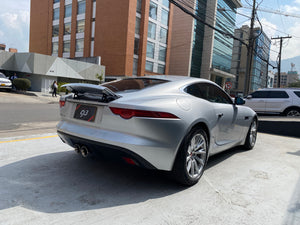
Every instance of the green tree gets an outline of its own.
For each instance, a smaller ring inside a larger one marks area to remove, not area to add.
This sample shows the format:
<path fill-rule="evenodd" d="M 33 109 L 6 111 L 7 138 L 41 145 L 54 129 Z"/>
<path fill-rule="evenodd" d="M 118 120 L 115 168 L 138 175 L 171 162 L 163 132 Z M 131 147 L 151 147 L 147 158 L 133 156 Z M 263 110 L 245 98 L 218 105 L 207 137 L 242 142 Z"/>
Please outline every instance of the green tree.
<path fill-rule="evenodd" d="M 297 81 L 293 83 L 291 83 L 290 82 L 289 87 L 299 87 L 300 89 L 300 80 Z"/>

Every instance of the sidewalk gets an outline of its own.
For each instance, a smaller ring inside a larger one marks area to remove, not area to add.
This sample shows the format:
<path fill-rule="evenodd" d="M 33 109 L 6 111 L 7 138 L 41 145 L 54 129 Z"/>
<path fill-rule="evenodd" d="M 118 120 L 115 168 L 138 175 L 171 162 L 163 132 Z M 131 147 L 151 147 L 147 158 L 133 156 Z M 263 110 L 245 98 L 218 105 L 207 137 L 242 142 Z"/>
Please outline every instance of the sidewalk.
<path fill-rule="evenodd" d="M 0 103 L 39 103 L 54 104 L 59 103 L 59 99 L 60 97 L 58 94 L 57 97 L 51 97 L 53 96 L 49 93 L 36 92 L 30 91 L 24 92 L 16 91 L 12 90 L 11 92 L 0 91 Z"/>

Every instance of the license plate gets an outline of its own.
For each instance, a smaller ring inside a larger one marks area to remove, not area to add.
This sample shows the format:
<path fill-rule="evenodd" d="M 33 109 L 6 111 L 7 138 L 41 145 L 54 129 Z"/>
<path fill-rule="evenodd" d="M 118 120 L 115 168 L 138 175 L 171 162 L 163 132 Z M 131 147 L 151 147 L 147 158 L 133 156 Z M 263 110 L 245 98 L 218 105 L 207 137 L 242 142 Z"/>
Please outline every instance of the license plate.
<path fill-rule="evenodd" d="M 96 113 L 97 111 L 97 107 L 93 106 L 92 106 L 77 104 L 74 115 L 74 118 L 77 119 L 84 120 L 90 122 L 94 122 L 95 120 Z"/>
<path fill-rule="evenodd" d="M 5 84 L 1 84 L 1 86 L 5 86 Z"/>

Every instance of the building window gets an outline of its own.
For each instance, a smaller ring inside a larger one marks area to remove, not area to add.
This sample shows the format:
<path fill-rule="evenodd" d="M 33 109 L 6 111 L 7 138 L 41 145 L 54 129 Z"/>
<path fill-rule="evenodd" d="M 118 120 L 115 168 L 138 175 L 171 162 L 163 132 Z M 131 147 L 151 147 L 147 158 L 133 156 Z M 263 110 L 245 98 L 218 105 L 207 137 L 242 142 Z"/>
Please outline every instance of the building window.
<path fill-rule="evenodd" d="M 154 51 L 155 47 L 154 43 L 148 41 L 147 44 L 147 51 L 146 56 L 150 58 L 154 58 Z"/>
<path fill-rule="evenodd" d="M 72 13 L 72 4 L 68 4 L 70 5 L 66 5 L 65 8 L 65 18 L 70 17 L 71 17 Z"/>
<path fill-rule="evenodd" d="M 70 35 L 71 33 L 71 23 L 65 23 L 64 26 L 64 35 Z"/>
<path fill-rule="evenodd" d="M 163 0 L 162 3 L 164 7 L 165 5 L 165 7 L 169 8 L 169 1 L 167 0 Z"/>
<path fill-rule="evenodd" d="M 54 0 L 53 2 L 54 4 L 60 2 L 60 0 Z"/>
<path fill-rule="evenodd" d="M 139 53 L 139 39 L 137 38 L 135 38 L 134 45 L 134 54 L 138 55 Z"/>
<path fill-rule="evenodd" d="M 166 55 L 166 48 L 162 46 L 159 46 L 159 59 L 160 61 L 164 61 L 165 63 Z"/>
<path fill-rule="evenodd" d="M 150 3 L 149 16 L 151 18 L 156 20 L 157 18 L 157 4 L 156 4 L 151 1 Z"/>
<path fill-rule="evenodd" d="M 135 34 L 139 34 L 140 32 L 140 23 L 141 19 L 138 17 L 136 17 L 135 31 Z"/>
<path fill-rule="evenodd" d="M 79 33 L 83 33 L 85 28 L 85 20 L 81 20 L 77 21 L 77 27 L 76 32 Z"/>
<path fill-rule="evenodd" d="M 167 11 L 163 9 L 162 8 L 161 15 L 161 23 L 164 25 L 168 26 L 168 14 L 169 16 L 168 12 L 169 11 Z"/>
<path fill-rule="evenodd" d="M 53 11 L 53 20 L 58 20 L 59 18 L 60 11 L 59 8 L 55 8 Z"/>
<path fill-rule="evenodd" d="M 86 1 L 85 0 L 83 1 L 78 2 L 78 7 L 77 14 L 79 15 L 80 14 L 84 14 L 85 13 L 86 5 Z"/>
<path fill-rule="evenodd" d="M 52 36 L 55 37 L 59 36 L 59 25 L 54 25 L 52 29 Z"/>
<path fill-rule="evenodd" d="M 150 71 L 153 72 L 153 62 L 147 61 L 146 60 L 145 69 L 146 71 Z"/>
<path fill-rule="evenodd" d="M 137 0 L 137 5 L 136 12 L 141 13 L 142 4 L 142 0 Z"/>
<path fill-rule="evenodd" d="M 156 24 L 153 23 L 149 21 L 148 26 L 148 37 L 154 39 L 155 39 L 156 33 Z"/>
<path fill-rule="evenodd" d="M 137 75 L 138 67 L 138 59 L 134 58 L 133 61 L 133 75 Z"/>
<path fill-rule="evenodd" d="M 166 65 L 158 64 L 158 71 L 157 72 L 161 74 L 165 74 L 165 66 Z"/>
<path fill-rule="evenodd" d="M 52 45 L 52 54 L 57 54 L 58 52 L 58 45 L 59 47 L 58 42 L 53 42 Z"/>
<path fill-rule="evenodd" d="M 167 29 L 161 28 L 160 28 L 160 42 L 166 44 L 167 42 Z"/>
<path fill-rule="evenodd" d="M 70 51 L 70 41 L 64 41 L 63 46 L 63 52 L 65 53 L 69 53 Z"/>
<path fill-rule="evenodd" d="M 77 39 L 76 42 L 76 52 L 83 52 L 84 48 L 84 39 Z"/>

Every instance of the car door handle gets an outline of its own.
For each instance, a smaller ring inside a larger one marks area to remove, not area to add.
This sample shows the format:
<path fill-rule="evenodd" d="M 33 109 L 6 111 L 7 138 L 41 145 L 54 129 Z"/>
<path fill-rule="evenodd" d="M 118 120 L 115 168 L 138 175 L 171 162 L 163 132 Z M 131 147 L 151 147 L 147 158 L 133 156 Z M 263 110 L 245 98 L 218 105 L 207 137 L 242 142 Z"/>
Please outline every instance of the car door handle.
<path fill-rule="evenodd" d="M 218 118 L 224 117 L 223 116 L 224 114 L 223 113 L 219 113 L 217 114 Z"/>

